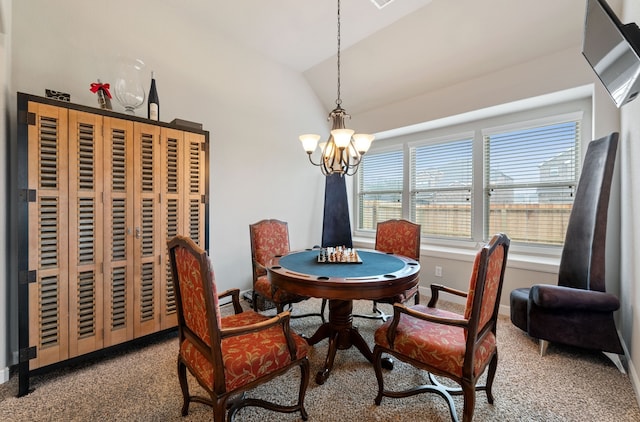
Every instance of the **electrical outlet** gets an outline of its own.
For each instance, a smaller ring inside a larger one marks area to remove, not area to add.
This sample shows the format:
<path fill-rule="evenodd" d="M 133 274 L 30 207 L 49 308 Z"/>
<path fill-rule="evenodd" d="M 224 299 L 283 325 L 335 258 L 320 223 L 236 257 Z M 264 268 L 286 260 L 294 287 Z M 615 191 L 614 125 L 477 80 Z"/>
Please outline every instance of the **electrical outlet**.
<path fill-rule="evenodd" d="M 442 277 L 442 267 L 440 266 L 435 266 L 435 276 L 438 277 Z"/>

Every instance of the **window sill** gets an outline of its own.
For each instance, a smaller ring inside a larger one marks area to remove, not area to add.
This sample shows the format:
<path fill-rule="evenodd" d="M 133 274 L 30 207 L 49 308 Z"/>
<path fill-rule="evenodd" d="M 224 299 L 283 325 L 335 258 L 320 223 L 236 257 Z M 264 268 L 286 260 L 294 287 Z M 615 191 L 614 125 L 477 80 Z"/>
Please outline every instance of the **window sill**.
<path fill-rule="evenodd" d="M 512 245 L 509 252 L 508 262 L 507 266 L 510 268 L 555 274 L 557 274 L 560 260 L 559 252 L 547 254 L 540 254 L 530 253 L 521 247 Z M 473 262 L 477 249 L 475 248 L 459 246 L 427 245 L 421 245 L 421 256 L 444 259 L 468 262 Z M 375 244 L 374 239 L 365 237 L 353 237 L 353 243 L 354 247 L 370 249 L 374 249 Z"/>

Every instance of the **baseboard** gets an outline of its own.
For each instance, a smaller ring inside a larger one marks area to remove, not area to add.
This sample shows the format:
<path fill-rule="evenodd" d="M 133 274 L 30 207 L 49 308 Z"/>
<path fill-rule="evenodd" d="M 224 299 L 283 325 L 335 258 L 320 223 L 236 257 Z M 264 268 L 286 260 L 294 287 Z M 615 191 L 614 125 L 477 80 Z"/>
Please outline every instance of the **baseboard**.
<path fill-rule="evenodd" d="M 619 332 L 618 331 L 618 335 L 621 341 L 622 346 L 626 363 L 626 368 L 632 387 L 634 391 L 637 404 L 640 406 L 640 380 L 639 375 L 634 363 L 631 359 L 631 354 L 630 354 L 626 344 Z"/>
<path fill-rule="evenodd" d="M 640 380 L 638 377 L 638 373 L 636 370 L 635 366 L 631 360 L 628 360 L 628 367 L 627 369 L 629 376 L 636 398 L 638 406 L 640 406 Z"/>
<path fill-rule="evenodd" d="M 0 384 L 3 384 L 9 381 L 10 375 L 10 368 L 8 367 L 6 367 L 1 370 L 0 371 Z"/>

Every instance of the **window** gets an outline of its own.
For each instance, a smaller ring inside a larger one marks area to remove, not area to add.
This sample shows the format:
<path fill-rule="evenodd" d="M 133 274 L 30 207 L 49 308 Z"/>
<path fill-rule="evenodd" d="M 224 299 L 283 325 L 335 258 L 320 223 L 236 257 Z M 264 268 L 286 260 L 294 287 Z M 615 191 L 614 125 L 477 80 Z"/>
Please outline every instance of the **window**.
<path fill-rule="evenodd" d="M 578 120 L 571 119 L 557 124 L 550 124 L 524 129 L 485 133 L 484 140 L 486 190 L 487 218 L 485 237 L 490 233 L 503 232 L 508 233 L 512 241 L 548 245 L 562 245 L 572 205 L 578 174 L 580 130 Z"/>
<path fill-rule="evenodd" d="M 359 222 L 363 228 L 375 229 L 377 222 L 397 218 L 402 218 L 403 212 L 402 196 L 403 190 L 403 153 L 401 149 L 369 155 L 365 155 L 358 171 L 359 191 Z"/>
<path fill-rule="evenodd" d="M 472 164 L 472 136 L 468 139 L 456 140 L 414 147 L 410 147 L 411 165 L 411 220 L 421 225 L 422 234 L 426 236 L 471 238 Z"/>
<path fill-rule="evenodd" d="M 467 241 L 471 245 L 485 241 L 498 231 L 507 233 L 514 244 L 536 247 L 562 246 L 579 174 L 582 133 L 581 129 L 583 116 L 590 117 L 590 99 L 581 99 L 543 108 L 496 116 L 480 120 L 400 135 L 377 141 L 365 156 L 356 177 L 355 191 L 356 229 L 361 234 L 374 233 L 377 223 L 392 218 L 406 218 L 422 225 L 422 237 L 438 242 Z"/>

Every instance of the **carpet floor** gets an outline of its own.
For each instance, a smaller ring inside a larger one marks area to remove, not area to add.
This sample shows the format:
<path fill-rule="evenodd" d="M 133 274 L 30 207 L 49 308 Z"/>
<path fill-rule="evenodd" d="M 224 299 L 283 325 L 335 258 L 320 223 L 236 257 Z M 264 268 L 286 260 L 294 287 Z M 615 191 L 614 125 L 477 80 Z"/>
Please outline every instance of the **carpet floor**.
<path fill-rule="evenodd" d="M 177 334 L 169 333 L 141 346 L 133 347 L 90 362 L 78 363 L 31 377 L 32 392 L 20 398 L 16 397 L 18 386 L 17 374 L 13 374 L 7 383 L 0 385 L 0 421 L 206 421 L 212 418 L 211 408 L 192 402 L 188 416 L 180 417 L 182 398 L 176 374 Z M 640 410 L 628 376 L 621 373 L 603 354 L 551 344 L 545 356 L 539 357 L 537 342 L 512 325 L 507 317 L 501 317 L 497 328 L 499 353 L 498 367 L 493 389 L 495 400 L 493 405 L 488 404 L 485 393 L 477 392 L 474 421 L 640 421 Z M 323 365 L 328 346 L 326 339 L 312 347 L 310 352 L 311 378 L 305 402 L 310 421 L 450 421 L 450 415 L 444 400 L 435 394 L 426 394 L 400 399 L 383 398 L 380 407 L 374 404 L 377 388 L 374 371 L 370 363 L 354 348 L 338 351 L 332 373 L 324 385 L 317 385 L 314 380 L 315 374 Z M 250 392 L 251 396 L 278 400 L 284 403 L 294 403 L 299 379 L 299 371 L 294 371 Z M 396 360 L 394 369 L 385 373 L 385 387 L 427 383 L 426 373 Z M 274 413 L 258 408 L 243 408 L 236 414 L 236 421 L 299 421 L 299 413 L 289 414 Z M 292 319 L 292 328 L 296 331 L 311 336 L 320 323 L 319 317 Z M 355 318 L 354 322 L 367 342 L 373 345 L 373 334 L 381 321 Z M 320 300 L 312 299 L 296 306 L 295 314 L 320 309 Z M 371 301 L 354 301 L 354 313 L 368 313 L 371 308 Z M 459 417 L 462 413 L 462 397 L 455 399 Z M 448 309 L 460 311 L 459 305 L 445 304 Z M 192 391 L 199 389 L 194 380 L 190 379 Z M 392 309 L 387 305 L 380 305 L 388 314 Z"/>

